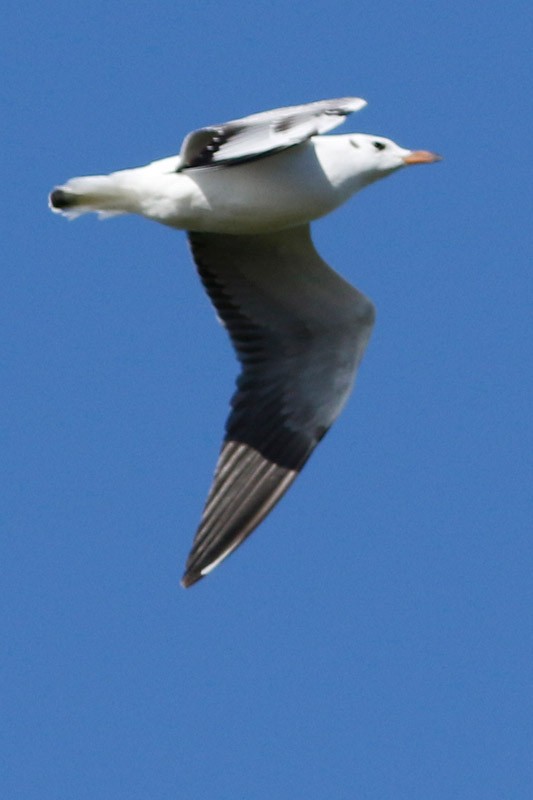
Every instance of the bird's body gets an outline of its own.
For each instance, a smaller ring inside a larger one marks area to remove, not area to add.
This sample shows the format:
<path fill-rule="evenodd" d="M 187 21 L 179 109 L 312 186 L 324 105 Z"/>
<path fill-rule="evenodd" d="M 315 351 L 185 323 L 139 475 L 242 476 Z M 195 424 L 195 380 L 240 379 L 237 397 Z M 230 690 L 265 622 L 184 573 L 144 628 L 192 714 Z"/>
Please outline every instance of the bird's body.
<path fill-rule="evenodd" d="M 345 201 L 354 192 L 353 179 L 335 174 L 334 163 L 338 151 L 331 152 L 330 142 L 324 137 L 314 137 L 302 145 L 262 158 L 225 168 L 198 168 L 177 173 L 177 180 L 169 186 L 168 176 L 161 175 L 161 183 L 143 211 L 146 216 L 177 228 L 207 232 L 242 234 L 264 233 L 304 224 L 327 214 Z"/>
<path fill-rule="evenodd" d="M 226 167 L 180 168 L 180 156 L 155 161 L 144 167 L 122 170 L 108 175 L 74 179 L 68 185 L 73 192 L 81 192 L 91 204 L 98 203 L 100 213 L 135 213 L 177 229 L 219 233 L 248 234 L 269 232 L 308 223 L 333 211 L 355 193 L 379 176 L 360 169 L 360 160 L 353 158 L 355 135 L 329 137 L 315 136 L 300 145 L 260 158 Z M 74 217 L 93 207 L 77 205 L 70 212 Z M 411 151 L 401 149 L 405 156 Z"/>
<path fill-rule="evenodd" d="M 436 161 L 438 157 L 425 151 L 407 151 L 388 139 L 361 134 L 321 137 L 365 102 L 357 98 L 345 98 L 266 112 L 193 132 L 184 141 L 180 155 L 109 175 L 75 178 L 51 192 L 50 207 L 72 217 L 91 210 L 104 215 L 135 213 L 175 228 L 187 230 L 200 277 L 230 335 L 243 369 L 238 383 L 215 476 L 184 576 L 184 585 L 190 585 L 209 572 L 248 536 L 290 485 L 320 439 L 339 414 L 348 397 L 372 329 L 375 311 L 371 302 L 328 267 L 312 246 L 308 223 L 333 211 L 361 188 L 407 164 Z"/>

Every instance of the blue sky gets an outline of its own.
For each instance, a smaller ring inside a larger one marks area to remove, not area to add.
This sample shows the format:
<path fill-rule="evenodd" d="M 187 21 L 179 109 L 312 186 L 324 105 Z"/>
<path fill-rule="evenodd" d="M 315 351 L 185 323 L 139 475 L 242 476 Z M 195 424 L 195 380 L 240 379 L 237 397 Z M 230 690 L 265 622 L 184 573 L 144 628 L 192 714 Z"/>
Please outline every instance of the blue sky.
<path fill-rule="evenodd" d="M 29 0 L 6 8 L 2 26 L 2 314 L 2 581 L 4 769 L 0 781 L 2 798 L 169 800 L 174 798 L 352 800 L 525 800 L 533 795 L 532 609 L 531 238 L 531 20 L 529 3 L 333 3 L 143 2 L 41 3 Z M 290 492 L 247 544 L 203 582 L 185 593 L 178 584 L 212 473 L 237 368 L 234 357 L 195 274 L 183 235 L 139 219 L 65 221 L 48 213 L 48 189 L 69 177 L 138 165 L 177 152 L 184 134 L 196 127 L 277 106 L 352 94 L 370 101 L 343 129 L 386 135 L 404 146 L 442 152 L 442 164 L 405 171 L 370 188 L 314 228 L 315 243 L 329 262 L 375 301 L 379 316 L 353 398 Z"/>

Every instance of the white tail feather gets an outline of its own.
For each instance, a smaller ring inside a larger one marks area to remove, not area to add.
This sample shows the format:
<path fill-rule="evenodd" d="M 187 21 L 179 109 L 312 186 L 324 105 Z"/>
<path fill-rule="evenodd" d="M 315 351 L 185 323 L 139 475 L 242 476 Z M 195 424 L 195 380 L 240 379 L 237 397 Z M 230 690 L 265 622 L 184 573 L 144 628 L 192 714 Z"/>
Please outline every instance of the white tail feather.
<path fill-rule="evenodd" d="M 52 211 L 72 219 L 89 212 L 96 212 L 100 218 L 119 215 L 135 210 L 132 200 L 131 187 L 115 173 L 114 174 L 79 177 L 71 179 L 64 184 L 55 188 L 49 198 L 49 205 Z"/>

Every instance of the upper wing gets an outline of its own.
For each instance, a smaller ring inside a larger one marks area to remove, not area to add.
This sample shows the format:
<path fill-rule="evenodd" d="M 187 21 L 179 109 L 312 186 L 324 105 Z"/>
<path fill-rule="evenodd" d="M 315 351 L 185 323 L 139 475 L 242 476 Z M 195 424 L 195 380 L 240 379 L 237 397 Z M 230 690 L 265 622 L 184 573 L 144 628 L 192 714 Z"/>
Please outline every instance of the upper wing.
<path fill-rule="evenodd" d="M 374 308 L 371 302 L 330 268 L 315 251 L 307 225 L 275 233 L 245 236 L 198 233 L 189 233 L 193 255 L 205 287 L 230 336 L 242 366 L 216 471 L 182 581 L 184 586 L 190 586 L 214 568 L 248 536 L 288 488 L 321 438 L 337 417 L 348 398 L 358 366 L 368 341 L 374 320 Z"/>
<path fill-rule="evenodd" d="M 180 154 L 181 158 L 180 169 L 194 167 L 225 164 L 253 159 L 300 143 L 315 135 L 324 133 L 340 125 L 347 115 L 364 107 L 367 102 L 359 98 L 341 98 L 282 108 L 256 114 L 222 124 L 199 129 L 188 134 L 183 143 Z"/>

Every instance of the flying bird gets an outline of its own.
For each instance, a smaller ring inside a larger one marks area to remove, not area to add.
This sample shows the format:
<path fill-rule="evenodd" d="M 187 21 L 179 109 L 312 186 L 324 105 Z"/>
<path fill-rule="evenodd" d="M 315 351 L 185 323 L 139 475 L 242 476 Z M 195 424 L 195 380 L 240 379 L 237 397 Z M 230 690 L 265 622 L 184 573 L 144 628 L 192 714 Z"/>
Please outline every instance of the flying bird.
<path fill-rule="evenodd" d="M 315 249 L 310 236 L 310 222 L 331 212 L 364 187 L 408 165 L 436 162 L 440 157 L 428 151 L 404 149 L 385 137 L 362 134 L 323 136 L 367 104 L 363 99 L 348 97 L 277 109 L 196 130 L 186 136 L 179 154 L 144 166 L 101 175 L 74 178 L 52 190 L 48 200 L 52 210 L 72 218 L 95 210 L 101 217 L 131 213 L 186 231 L 199 276 L 233 343 L 241 368 L 215 473 L 181 584 L 187 588 L 209 573 L 247 538 L 287 490 L 346 403 L 373 327 L 375 313 L 372 301 L 332 270 Z"/>

